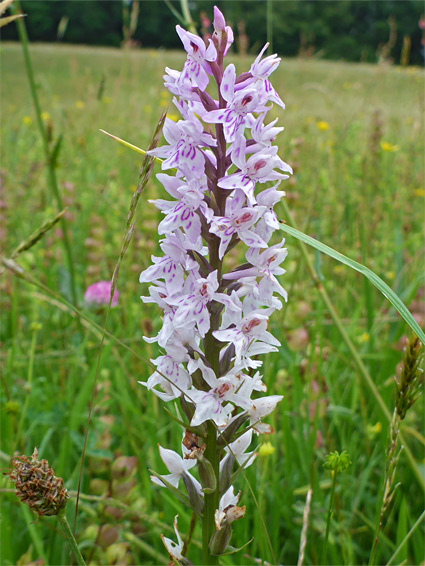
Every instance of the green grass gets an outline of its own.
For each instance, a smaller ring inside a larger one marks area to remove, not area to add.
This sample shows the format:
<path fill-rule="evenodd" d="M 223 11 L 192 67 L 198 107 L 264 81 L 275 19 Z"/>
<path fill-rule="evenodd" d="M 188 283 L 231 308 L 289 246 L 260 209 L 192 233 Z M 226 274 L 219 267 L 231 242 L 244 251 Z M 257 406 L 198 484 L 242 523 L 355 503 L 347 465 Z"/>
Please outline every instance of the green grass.
<path fill-rule="evenodd" d="M 286 182 L 287 202 L 299 228 L 372 269 L 396 291 L 423 326 L 423 246 L 424 176 L 423 71 L 307 60 L 284 60 L 272 80 L 286 104 L 285 112 L 275 111 L 286 131 L 280 137 L 280 156 L 295 168 L 294 178 Z M 276 432 L 270 439 L 275 453 L 260 458 L 245 472 L 256 496 L 279 564 L 296 564 L 308 485 L 313 489 L 304 565 L 320 563 L 331 485 L 331 475 L 321 467 L 327 452 L 348 450 L 353 464 L 338 476 L 327 556 L 329 564 L 364 564 L 368 561 L 381 502 L 388 425 L 376 401 L 363 384 L 357 368 L 303 262 L 295 239 L 288 236 L 287 274 L 281 279 L 289 294 L 289 305 L 271 319 L 271 330 L 284 344 L 279 354 L 267 356 L 263 369 L 270 393 L 286 395 L 270 421 Z M 98 279 L 109 279 L 118 257 L 130 199 L 138 178 L 142 158 L 99 133 L 99 127 L 142 148 L 146 147 L 162 110 L 170 103 L 169 113 L 176 114 L 161 79 L 164 67 L 182 68 L 182 53 L 34 45 L 32 53 L 41 104 L 53 140 L 64 134 L 57 172 L 62 198 L 69 207 L 67 214 L 81 310 L 85 287 Z M 178 450 L 181 430 L 168 418 L 159 401 L 136 382 L 149 377 L 149 366 L 108 338 L 102 353 L 97 396 L 89 434 L 76 534 L 85 558 L 95 564 L 155 564 L 168 562 L 159 534 L 167 534 L 177 512 L 182 533 L 188 532 L 191 514 L 166 492 L 150 484 L 148 467 L 164 473 L 156 443 Z M 88 410 L 101 335 L 86 323 L 81 327 L 67 309 L 39 289 L 6 273 L 1 280 L 2 449 L 6 460 L 15 453 L 31 455 L 35 444 L 72 493 L 76 490 Z M 5 256 L 56 211 L 49 188 L 19 44 L 1 45 L 2 89 L 1 106 L 3 201 L 2 246 Z M 348 334 L 390 412 L 393 407 L 393 376 L 402 357 L 400 341 L 407 327 L 380 294 L 363 276 L 314 251 L 309 252 L 316 270 Z M 160 192 L 153 178 L 139 206 L 137 231 L 122 264 L 119 281 L 120 306 L 111 312 L 107 329 L 146 359 L 156 353 L 141 337 L 156 331 L 160 324 L 158 312 L 138 299 L 147 290 L 138 283 L 138 275 L 158 250 L 156 228 L 160 213 L 145 201 Z M 4 492 L 1 523 L 1 564 L 25 564 L 44 555 L 46 564 L 68 564 L 68 550 L 54 520 L 45 518 L 32 525 L 25 509 L 11 493 Z M 400 486 L 388 512 L 377 554 L 378 564 L 387 562 L 423 510 L 423 493 L 403 453 L 396 473 Z M 71 299 L 60 231 L 55 229 L 18 261 L 34 277 L 63 297 Z M 247 517 L 235 523 L 233 545 L 239 548 L 254 535 L 254 541 L 240 553 L 222 559 L 223 564 L 255 564 L 254 557 L 272 561 L 263 525 L 243 478 L 237 479 Z M 408 414 L 401 431 L 421 470 L 424 474 L 423 399 Z M 419 564 L 424 557 L 423 524 L 417 528 L 395 561 Z M 120 455 L 138 458 L 134 485 L 123 486 L 111 467 Z M 189 556 L 199 565 L 199 526 Z M 102 326 L 105 313 L 85 312 Z M 249 67 L 251 60 L 234 59 L 239 71 Z M 68 518 L 73 522 L 74 496 L 68 506 Z M 105 494 L 112 499 L 107 504 L 94 496 Z M 12 487 L 3 479 L 2 488 Z"/>

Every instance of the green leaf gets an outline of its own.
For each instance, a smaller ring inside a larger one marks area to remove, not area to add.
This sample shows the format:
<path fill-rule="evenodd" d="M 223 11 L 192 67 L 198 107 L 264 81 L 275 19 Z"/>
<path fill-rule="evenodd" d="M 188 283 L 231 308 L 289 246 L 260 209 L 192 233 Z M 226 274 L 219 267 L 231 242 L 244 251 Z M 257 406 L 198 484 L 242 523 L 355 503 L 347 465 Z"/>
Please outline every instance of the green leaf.
<path fill-rule="evenodd" d="M 296 229 L 285 224 L 281 224 L 280 229 L 290 235 L 321 252 L 363 274 L 388 300 L 397 311 L 425 346 L 425 334 L 419 326 L 407 308 L 401 300 L 387 284 L 378 276 L 368 268 L 313 238 L 303 233 Z"/>
<path fill-rule="evenodd" d="M 250 540 L 240 547 L 238 548 L 233 547 L 230 545 L 227 546 L 226 550 L 227 551 L 220 555 L 222 556 L 226 556 L 229 555 L 234 554 L 240 551 L 249 545 L 254 539 L 254 537 L 253 536 Z"/>

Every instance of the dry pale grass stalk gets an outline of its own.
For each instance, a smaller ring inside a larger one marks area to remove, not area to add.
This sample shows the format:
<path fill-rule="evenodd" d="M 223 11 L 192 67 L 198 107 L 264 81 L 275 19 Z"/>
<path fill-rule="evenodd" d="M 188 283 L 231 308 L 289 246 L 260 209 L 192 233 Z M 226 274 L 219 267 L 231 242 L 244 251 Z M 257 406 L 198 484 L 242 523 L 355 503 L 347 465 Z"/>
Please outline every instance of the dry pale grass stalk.
<path fill-rule="evenodd" d="M 308 524 L 311 505 L 311 500 L 313 491 L 310 487 L 307 493 L 303 516 L 303 523 L 300 540 L 299 556 L 298 559 L 297 566 L 302 566 L 304 558 L 305 549 L 307 541 Z"/>

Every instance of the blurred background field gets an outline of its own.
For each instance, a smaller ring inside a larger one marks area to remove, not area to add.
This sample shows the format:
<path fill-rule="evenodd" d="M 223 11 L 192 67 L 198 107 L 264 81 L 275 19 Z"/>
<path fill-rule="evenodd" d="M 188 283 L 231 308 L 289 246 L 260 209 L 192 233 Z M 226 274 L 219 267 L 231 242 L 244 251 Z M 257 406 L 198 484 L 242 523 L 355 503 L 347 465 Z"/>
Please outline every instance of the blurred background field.
<path fill-rule="evenodd" d="M 286 199 L 298 228 L 371 268 L 398 293 L 422 327 L 424 323 L 423 238 L 424 202 L 424 75 L 421 69 L 285 58 L 272 79 L 287 108 L 274 114 L 285 128 L 279 139 L 280 156 L 294 167 L 295 175 L 285 183 Z M 264 443 L 257 461 L 247 472 L 279 564 L 294 564 L 297 560 L 305 497 L 310 483 L 313 491 L 305 564 L 319 563 L 331 483 L 330 473 L 322 468 L 325 453 L 348 450 L 353 465 L 339 477 L 328 555 L 330 564 L 367 564 L 381 501 L 388 423 L 357 369 L 308 272 L 294 238 L 287 237 L 288 256 L 282 281 L 289 294 L 288 305 L 271 319 L 271 330 L 283 343 L 280 353 L 265 358 L 265 380 L 271 394 L 286 395 L 270 421 L 276 432 Z M 130 200 L 137 183 L 142 157 L 100 133 L 99 127 L 145 149 L 162 110 L 177 120 L 177 112 L 161 82 L 164 66 L 182 69 L 183 52 L 147 49 L 137 51 L 42 44 L 31 47 L 44 122 L 53 142 L 64 135 L 56 171 L 67 214 L 80 309 L 102 326 L 105 313 L 85 310 L 82 297 L 88 284 L 110 278 L 119 254 Z M 150 481 L 148 467 L 164 473 L 156 444 L 178 446 L 181 432 L 164 411 L 162 405 L 138 383 L 150 376 L 149 366 L 108 338 L 102 354 L 95 408 L 90 427 L 76 533 L 86 560 L 94 564 L 167 564 L 167 557 L 158 534 L 168 535 L 174 514 L 178 513 L 181 532 L 189 530 L 190 513 Z M 45 292 L 6 273 L 1 279 L 2 455 L 4 467 L 15 452 L 30 455 L 36 444 L 73 495 L 67 510 L 72 521 L 85 428 L 101 334 L 85 323 L 81 327 L 73 314 Z M 12 43 L 1 44 L 2 85 L 1 108 L 2 248 L 6 256 L 47 218 L 57 210 L 47 184 L 44 159 L 19 45 Z M 313 264 L 350 337 L 391 413 L 393 406 L 393 379 L 402 357 L 406 326 L 384 299 L 362 276 L 311 250 Z M 145 291 L 137 277 L 159 250 L 156 227 L 161 215 L 146 200 L 161 193 L 153 176 L 140 204 L 135 237 L 124 260 L 118 282 L 119 306 L 111 311 L 108 330 L 147 359 L 156 352 L 141 337 L 156 334 L 160 323 L 157 311 L 138 299 Z M 54 521 L 46 518 L 30 525 L 31 518 L 10 492 L 3 493 L 1 564 L 67 563 L 69 555 Z M 423 488 L 403 453 L 396 474 L 401 484 L 387 514 L 378 554 L 379 563 L 386 563 L 423 510 Z M 59 228 L 54 230 L 18 260 L 31 275 L 68 300 L 72 299 Z M 256 564 L 256 558 L 272 561 L 267 538 L 245 481 L 238 479 L 248 516 L 235 525 L 235 547 L 255 538 L 241 553 L 223 558 L 223 564 Z M 425 475 L 422 398 L 408 414 L 402 429 L 420 475 Z M 396 563 L 420 564 L 424 556 L 423 523 L 396 557 Z M 232 57 L 239 71 L 249 68 L 253 56 Z M 195 531 L 192 551 L 195 562 L 200 531 Z"/>

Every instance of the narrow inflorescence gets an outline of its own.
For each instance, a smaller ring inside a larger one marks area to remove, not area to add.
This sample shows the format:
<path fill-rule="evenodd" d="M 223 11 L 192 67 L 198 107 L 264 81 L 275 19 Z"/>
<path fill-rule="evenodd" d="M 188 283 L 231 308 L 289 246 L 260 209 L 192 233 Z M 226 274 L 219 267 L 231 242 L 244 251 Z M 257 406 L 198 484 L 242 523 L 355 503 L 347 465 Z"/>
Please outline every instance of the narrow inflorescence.
<path fill-rule="evenodd" d="M 268 330 L 269 317 L 288 297 L 276 277 L 286 272 L 281 265 L 287 254 L 283 241 L 269 246 L 273 232 L 280 228 L 273 207 L 285 195 L 277 186 L 292 173 L 291 167 L 278 157 L 274 139 L 284 129 L 265 119 L 274 104 L 285 107 L 268 79 L 281 60 L 275 55 L 262 58 L 267 44 L 247 71 L 237 76 L 234 64 L 224 65 L 225 56 L 233 40 L 233 34 L 220 11 L 214 8 L 214 35 L 206 45 L 202 39 L 177 26 L 177 32 L 187 53 L 187 59 L 181 72 L 167 68 L 164 81 L 182 118 L 177 123 L 167 118 L 164 125 L 164 136 L 168 144 L 148 153 L 162 159 L 162 172 L 156 176 L 173 200 L 158 199 L 151 202 L 165 215 L 158 227 L 162 257 L 152 257 L 153 264 L 140 275 L 140 282 L 150 284 L 148 296 L 141 298 L 148 303 L 156 303 L 163 312 L 163 324 L 157 336 L 145 340 L 157 343 L 164 353 L 152 361 L 158 369 L 143 384 L 165 402 L 179 399 L 187 424 L 182 443 L 182 456 L 171 450 L 159 446 L 161 457 L 170 474 L 151 476 L 154 483 L 167 487 L 202 518 L 204 563 L 217 563 L 210 557 L 224 553 L 230 539 L 233 521 L 245 515 L 245 507 L 240 507 L 230 480 L 235 467 L 246 467 L 254 461 L 255 452 L 247 452 L 254 433 L 272 433 L 272 428 L 261 420 L 274 410 L 282 395 L 266 395 L 257 355 L 276 351 L 281 344 Z M 183 544 L 174 519 L 177 543 L 163 537 L 164 544 L 175 561 L 182 561 Z M 207 86 L 216 83 L 216 94 L 207 93 Z M 246 262 L 234 267 L 244 250 Z M 190 472 L 197 467 L 197 478 Z"/>

